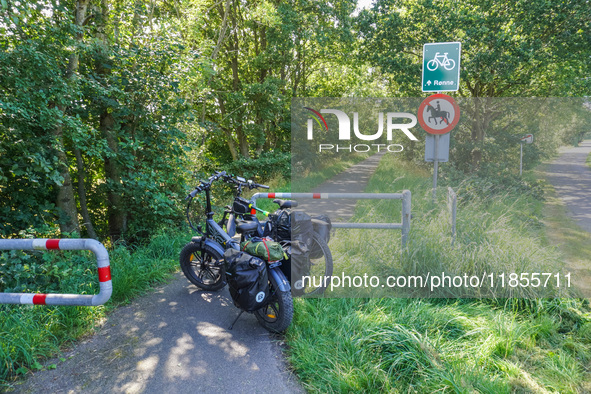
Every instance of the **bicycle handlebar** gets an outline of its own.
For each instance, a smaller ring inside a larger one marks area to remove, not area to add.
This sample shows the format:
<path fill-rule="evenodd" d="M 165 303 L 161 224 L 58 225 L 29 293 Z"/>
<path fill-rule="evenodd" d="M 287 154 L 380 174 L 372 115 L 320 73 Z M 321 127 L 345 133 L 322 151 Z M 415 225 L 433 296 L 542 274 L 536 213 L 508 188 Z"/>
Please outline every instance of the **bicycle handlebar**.
<path fill-rule="evenodd" d="M 205 190 L 210 188 L 213 182 L 221 178 L 228 183 L 234 183 L 239 188 L 247 186 L 251 190 L 255 188 L 269 189 L 268 185 L 259 184 L 254 182 L 250 180 L 244 182 L 234 178 L 232 175 L 228 175 L 225 171 L 216 171 L 213 175 L 209 177 L 207 181 L 205 180 L 201 180 L 198 186 L 192 191 L 188 195 L 185 200 L 186 201 L 195 197 L 199 193 Z"/>
<path fill-rule="evenodd" d="M 192 191 L 188 195 L 185 200 L 186 201 L 193 198 L 199 193 L 200 193 L 205 190 L 210 188 L 213 182 L 223 177 L 227 176 L 225 171 L 220 172 L 216 171 L 213 175 L 209 177 L 207 181 L 203 180 L 200 180 L 200 182 L 198 186 Z"/>
<path fill-rule="evenodd" d="M 250 190 L 251 189 L 258 188 L 269 189 L 269 186 L 261 184 L 256 183 L 251 180 L 245 181 L 241 181 L 235 178 L 234 179 L 232 175 L 224 175 L 224 180 L 229 183 L 233 183 L 240 187 L 248 186 Z"/>

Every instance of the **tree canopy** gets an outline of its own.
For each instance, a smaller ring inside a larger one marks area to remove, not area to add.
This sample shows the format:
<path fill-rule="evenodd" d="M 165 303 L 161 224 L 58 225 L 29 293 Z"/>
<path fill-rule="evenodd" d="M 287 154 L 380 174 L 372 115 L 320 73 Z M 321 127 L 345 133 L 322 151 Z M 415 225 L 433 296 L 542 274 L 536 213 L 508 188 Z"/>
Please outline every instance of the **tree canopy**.
<path fill-rule="evenodd" d="M 378 0 L 368 9 L 357 12 L 355 0 L 316 1 L 308 0 L 42 0 L 28 1 L 0 0 L 0 236 L 59 233 L 135 241 L 163 226 L 176 226 L 181 218 L 179 203 L 195 173 L 239 166 L 255 175 L 270 177 L 274 171 L 288 174 L 290 143 L 290 105 L 292 97 L 422 97 L 420 89 L 422 45 L 428 42 L 461 41 L 463 48 L 460 97 L 577 97 L 587 95 L 590 88 L 591 8 L 586 0 L 504 2 L 497 0 Z M 487 123 L 470 125 L 458 132 L 455 147 L 458 157 L 467 157 L 461 171 L 474 171 L 487 161 L 492 161 L 501 141 L 517 137 L 514 132 Z M 566 124 L 551 141 L 571 141 L 583 128 L 571 112 Z"/>

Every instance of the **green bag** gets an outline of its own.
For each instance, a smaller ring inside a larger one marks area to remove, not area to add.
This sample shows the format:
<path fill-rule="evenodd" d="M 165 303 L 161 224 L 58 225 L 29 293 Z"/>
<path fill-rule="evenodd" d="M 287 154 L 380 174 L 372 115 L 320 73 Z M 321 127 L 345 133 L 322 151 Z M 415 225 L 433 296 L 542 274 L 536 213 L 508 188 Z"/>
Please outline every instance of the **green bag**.
<path fill-rule="evenodd" d="M 247 241 L 241 242 L 241 250 L 251 255 L 259 257 L 266 261 L 271 262 L 278 261 L 286 258 L 283 249 L 279 243 L 275 242 L 262 238 L 255 237 Z"/>

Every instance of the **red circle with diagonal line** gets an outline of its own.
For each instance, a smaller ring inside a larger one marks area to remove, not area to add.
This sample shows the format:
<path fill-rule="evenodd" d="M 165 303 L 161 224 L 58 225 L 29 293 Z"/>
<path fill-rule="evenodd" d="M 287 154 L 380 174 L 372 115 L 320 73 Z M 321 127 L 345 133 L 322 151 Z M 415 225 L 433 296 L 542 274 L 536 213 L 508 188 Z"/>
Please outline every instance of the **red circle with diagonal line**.
<path fill-rule="evenodd" d="M 460 108 L 452 97 L 444 94 L 435 94 L 426 98 L 419 107 L 418 112 L 418 120 L 420 125 L 427 133 L 435 135 L 440 135 L 448 133 L 458 124 L 460 117 Z"/>

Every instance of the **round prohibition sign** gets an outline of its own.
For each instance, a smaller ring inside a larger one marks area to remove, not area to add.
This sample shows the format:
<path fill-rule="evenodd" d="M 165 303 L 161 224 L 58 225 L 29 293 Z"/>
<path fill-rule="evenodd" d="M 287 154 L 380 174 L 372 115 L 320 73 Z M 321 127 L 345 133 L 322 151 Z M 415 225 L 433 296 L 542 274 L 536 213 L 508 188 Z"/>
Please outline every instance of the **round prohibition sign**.
<path fill-rule="evenodd" d="M 420 125 L 427 133 L 435 135 L 442 135 L 451 131 L 457 124 L 460 118 L 460 108 L 452 97 L 444 94 L 435 94 L 426 98 L 420 105 L 418 111 L 418 120 Z"/>

